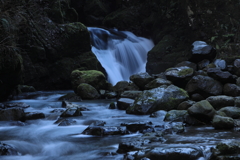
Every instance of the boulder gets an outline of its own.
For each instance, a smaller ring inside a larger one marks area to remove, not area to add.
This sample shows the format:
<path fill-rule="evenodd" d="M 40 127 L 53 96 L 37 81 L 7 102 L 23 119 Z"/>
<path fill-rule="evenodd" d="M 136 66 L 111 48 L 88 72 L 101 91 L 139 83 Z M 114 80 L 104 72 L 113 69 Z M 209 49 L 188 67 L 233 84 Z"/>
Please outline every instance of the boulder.
<path fill-rule="evenodd" d="M 75 93 L 77 93 L 77 89 L 80 84 L 84 83 L 88 84 L 92 86 L 98 90 L 103 89 L 107 89 L 108 83 L 107 83 L 105 75 L 101 72 L 96 70 L 89 70 L 85 71 L 75 70 L 71 72 L 71 80 Z"/>
<path fill-rule="evenodd" d="M 228 96 L 232 96 L 235 97 L 240 95 L 240 86 L 238 86 L 235 84 L 228 83 L 224 85 L 223 89 L 223 93 Z"/>
<path fill-rule="evenodd" d="M 184 101 L 188 99 L 189 97 L 186 91 L 176 86 L 172 85 L 168 86 L 164 85 L 157 88 L 151 90 L 147 90 L 143 91 L 142 95 L 135 99 L 134 103 L 126 110 L 127 113 L 134 114 L 147 114 L 152 113 L 159 110 L 164 110 L 168 111 L 174 109 L 176 109 L 179 104 Z"/>
<path fill-rule="evenodd" d="M 173 147 L 168 147 L 164 148 L 158 147 L 150 148 L 143 150 L 142 150 L 135 152 L 130 152 L 128 153 L 133 155 L 131 156 L 135 158 L 133 159 L 137 159 L 139 160 L 143 158 L 148 158 L 152 160 L 158 159 L 165 160 L 177 160 L 175 159 L 184 160 L 194 160 L 199 159 L 199 158 L 204 156 L 202 152 L 199 148 L 195 148 L 183 146 L 179 146 L 175 148 Z"/>
<path fill-rule="evenodd" d="M 206 99 L 214 108 L 214 109 L 218 110 L 224 107 L 229 106 L 234 106 L 235 102 L 235 101 L 234 97 L 222 95 L 218 95 L 220 96 L 211 96 Z"/>
<path fill-rule="evenodd" d="M 192 54 L 192 55 L 189 61 L 194 62 L 199 62 L 204 59 L 207 59 L 211 61 L 216 57 L 216 51 L 213 47 L 209 45 L 206 42 L 202 41 L 196 41 L 191 45 L 193 45 Z"/>
<path fill-rule="evenodd" d="M 161 78 L 157 78 L 155 79 L 147 84 L 146 84 L 144 88 L 146 89 L 144 90 L 147 90 L 159 87 L 162 85 L 170 85 L 173 83 L 171 81 Z"/>
<path fill-rule="evenodd" d="M 125 91 L 121 94 L 121 98 L 127 98 L 134 99 L 142 94 L 142 91 Z"/>
<path fill-rule="evenodd" d="M 229 106 L 227 107 L 222 108 L 218 111 L 224 112 L 226 115 L 226 116 L 230 117 L 234 119 L 239 119 L 240 117 L 240 108 L 238 107 L 233 107 Z"/>
<path fill-rule="evenodd" d="M 152 123 L 153 122 L 131 122 L 127 123 L 121 123 L 121 126 L 126 126 L 126 129 L 131 132 L 138 132 L 142 133 L 149 129 L 153 128 Z"/>
<path fill-rule="evenodd" d="M 197 102 L 190 100 L 186 100 L 188 101 L 184 101 L 178 105 L 177 110 L 186 110 L 194 104 Z"/>
<path fill-rule="evenodd" d="M 118 109 L 122 110 L 126 110 L 128 107 L 134 103 L 134 99 L 126 98 L 119 98 L 121 99 L 117 100 L 117 105 Z"/>
<path fill-rule="evenodd" d="M 161 122 L 162 121 L 163 121 L 167 113 L 167 111 L 161 110 L 154 112 L 151 114 L 150 115 L 151 118 L 156 118 L 159 119 L 157 120 Z"/>
<path fill-rule="evenodd" d="M 19 155 L 19 153 L 11 146 L 7 144 L 0 142 L 0 156 L 9 155 Z"/>
<path fill-rule="evenodd" d="M 77 95 L 81 97 L 83 99 L 97 99 L 101 96 L 100 95 L 96 89 L 92 86 L 86 83 L 81 83 L 77 88 Z"/>
<path fill-rule="evenodd" d="M 13 108 L 11 107 L 23 108 L 24 109 L 29 107 L 31 106 L 27 104 L 22 102 L 19 102 L 15 103 L 5 103 L 4 106 L 6 108 Z"/>
<path fill-rule="evenodd" d="M 130 75 L 130 80 L 135 84 L 142 90 L 144 90 L 144 86 L 153 80 L 154 78 L 151 76 L 146 72 L 142 73 L 135 74 L 131 76 Z"/>
<path fill-rule="evenodd" d="M 76 120 L 68 119 L 64 119 L 57 125 L 60 126 L 66 126 L 75 125 L 77 123 Z"/>
<path fill-rule="evenodd" d="M 116 109 L 116 106 L 114 102 L 111 102 L 109 105 L 109 109 Z"/>
<path fill-rule="evenodd" d="M 216 67 L 221 69 L 222 70 L 227 70 L 227 64 L 225 60 L 221 59 L 216 59 L 214 62 L 214 63 Z"/>
<path fill-rule="evenodd" d="M 103 136 L 112 135 L 122 135 L 126 134 L 125 127 L 121 127 L 109 126 L 89 126 L 89 127 L 85 129 L 82 133 L 82 134 L 89 135 Z"/>
<path fill-rule="evenodd" d="M 189 115 L 203 122 L 210 122 L 215 114 L 216 111 L 215 110 L 210 103 L 206 100 L 202 100 L 202 101 L 197 102 L 189 108 L 188 108 L 187 112 L 188 110 Z"/>
<path fill-rule="evenodd" d="M 45 114 L 40 112 L 27 112 L 25 113 L 26 119 L 27 120 L 31 120 L 45 118 Z"/>
<path fill-rule="evenodd" d="M 12 108 L 0 109 L 0 121 L 25 121 L 25 113 L 23 109 L 21 108 L 13 107 L 15 108 Z"/>
<path fill-rule="evenodd" d="M 151 142 L 150 141 L 142 138 L 140 139 L 131 139 L 131 141 L 126 141 L 122 142 L 119 144 L 117 152 L 120 153 L 126 153 L 132 151 L 137 151 L 145 148 L 147 147 L 142 146 L 147 144 Z"/>
<path fill-rule="evenodd" d="M 179 67 L 186 66 L 192 68 L 195 72 L 197 69 L 197 65 L 196 64 L 189 61 L 185 61 L 181 62 L 175 65 L 175 67 Z"/>
<path fill-rule="evenodd" d="M 130 91 L 128 90 L 133 91 L 138 91 L 139 89 L 134 83 L 130 83 L 126 81 L 121 81 L 117 82 L 117 83 L 113 88 L 114 91 L 117 92 L 118 95 L 122 95 L 120 94 L 125 91 Z"/>
<path fill-rule="evenodd" d="M 186 87 L 186 91 L 191 94 L 196 93 L 198 93 L 207 98 L 208 97 L 214 95 L 218 95 L 222 94 L 223 87 L 221 83 L 217 81 L 212 78 L 207 76 L 198 75 L 193 77 L 192 78 L 187 84 Z"/>
<path fill-rule="evenodd" d="M 236 83 L 236 77 L 231 74 L 231 73 L 227 71 L 223 71 L 219 68 L 210 68 L 206 70 L 208 71 L 207 72 L 208 76 L 209 76 L 220 82 L 224 84 L 225 83 Z"/>
<path fill-rule="evenodd" d="M 18 85 L 19 88 L 21 92 L 35 92 L 36 90 L 33 86 L 23 85 Z"/>
<path fill-rule="evenodd" d="M 191 100 L 195 101 L 197 101 L 195 102 L 200 101 L 205 99 L 202 95 L 198 93 L 195 93 L 191 95 Z"/>
<path fill-rule="evenodd" d="M 188 114 L 187 110 L 171 110 L 170 112 L 169 110 L 165 116 L 164 121 L 183 121 L 185 115 Z"/>
<path fill-rule="evenodd" d="M 70 109 L 66 109 L 60 116 L 61 117 L 69 117 L 82 116 L 81 109 L 79 108 L 68 108 Z"/>
<path fill-rule="evenodd" d="M 215 115 L 212 121 L 212 126 L 216 129 L 233 129 L 234 127 L 234 121 L 233 119 L 229 117 L 225 117 L 217 115 Z"/>
<path fill-rule="evenodd" d="M 169 80 L 174 84 L 181 87 L 185 87 L 186 84 L 190 79 L 193 75 L 194 71 L 193 68 L 187 67 L 188 66 L 184 66 L 180 67 L 170 68 L 165 71 L 165 75 L 168 80 Z"/>

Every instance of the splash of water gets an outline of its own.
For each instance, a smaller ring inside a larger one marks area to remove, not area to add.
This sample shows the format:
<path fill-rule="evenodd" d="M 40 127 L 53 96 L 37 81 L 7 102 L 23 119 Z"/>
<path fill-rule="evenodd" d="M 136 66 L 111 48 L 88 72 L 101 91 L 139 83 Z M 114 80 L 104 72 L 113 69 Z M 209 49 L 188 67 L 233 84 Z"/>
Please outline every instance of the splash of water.
<path fill-rule="evenodd" d="M 129 81 L 129 77 L 134 74 L 146 71 L 147 52 L 152 49 L 154 45 L 152 41 L 148 39 L 141 37 L 136 37 L 133 33 L 126 31 L 119 31 L 115 29 L 107 30 L 99 28 L 92 27 L 88 27 L 91 36 L 92 50 L 94 54 L 95 54 L 99 61 L 105 69 L 108 75 L 108 81 L 114 85 L 119 81 Z"/>

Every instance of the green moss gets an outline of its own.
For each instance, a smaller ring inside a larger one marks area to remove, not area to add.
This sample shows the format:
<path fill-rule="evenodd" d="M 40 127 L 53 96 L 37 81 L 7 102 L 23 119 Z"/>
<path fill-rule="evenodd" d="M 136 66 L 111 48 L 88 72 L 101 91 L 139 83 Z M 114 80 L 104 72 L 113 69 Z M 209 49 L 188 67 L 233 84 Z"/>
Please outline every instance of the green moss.
<path fill-rule="evenodd" d="M 179 76 L 186 76 L 193 73 L 193 69 L 191 68 L 185 68 L 187 69 L 183 69 L 180 71 L 178 73 Z"/>

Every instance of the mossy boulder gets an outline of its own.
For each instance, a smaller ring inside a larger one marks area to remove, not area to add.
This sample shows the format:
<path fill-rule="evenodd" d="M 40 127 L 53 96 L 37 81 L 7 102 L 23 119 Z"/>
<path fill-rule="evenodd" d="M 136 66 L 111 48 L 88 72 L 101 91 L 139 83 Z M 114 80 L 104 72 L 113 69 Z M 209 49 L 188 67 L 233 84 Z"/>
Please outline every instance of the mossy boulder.
<path fill-rule="evenodd" d="M 144 88 L 147 90 L 159 87 L 162 85 L 171 85 L 172 84 L 171 81 L 161 78 L 157 78 L 155 79 L 147 84 L 146 84 Z"/>
<path fill-rule="evenodd" d="M 136 98 L 134 102 L 126 111 L 131 114 L 149 114 L 159 110 L 164 110 L 168 111 L 174 109 L 176 109 L 179 104 L 184 101 L 188 99 L 189 97 L 187 93 L 187 92 L 182 89 L 177 87 L 177 86 L 172 85 L 168 86 L 164 85 L 157 88 L 155 88 L 151 90 L 145 90 L 140 96 Z"/>
<path fill-rule="evenodd" d="M 203 122 L 209 123 L 213 118 L 216 112 L 215 110 L 210 103 L 206 100 L 202 100 L 202 101 L 197 102 L 191 106 L 188 110 L 189 115 Z"/>
<path fill-rule="evenodd" d="M 185 115 L 188 114 L 187 111 L 188 110 L 172 110 L 168 112 L 167 113 L 165 116 L 164 121 L 183 121 Z"/>
<path fill-rule="evenodd" d="M 105 76 L 102 72 L 95 70 L 93 70 L 81 71 L 77 69 L 77 70 L 72 71 L 71 76 L 71 80 L 74 91 L 77 93 L 77 89 L 80 84 L 85 83 L 86 83 L 92 86 L 98 90 L 103 89 L 107 89 L 108 85 L 108 83 Z"/>
<path fill-rule="evenodd" d="M 219 115 L 215 115 L 212 121 L 212 124 L 215 129 L 233 129 L 234 127 L 234 120 L 232 118 L 228 117 L 224 117 Z"/>
<path fill-rule="evenodd" d="M 92 86 L 86 83 L 81 83 L 77 88 L 77 95 L 81 97 L 83 99 L 96 99 L 100 97 L 100 95 L 96 89 Z"/>
<path fill-rule="evenodd" d="M 145 85 L 152 81 L 154 78 L 151 76 L 146 72 L 142 73 L 138 73 L 131 76 L 130 75 L 130 80 L 137 86 L 142 90 L 144 90 Z"/>

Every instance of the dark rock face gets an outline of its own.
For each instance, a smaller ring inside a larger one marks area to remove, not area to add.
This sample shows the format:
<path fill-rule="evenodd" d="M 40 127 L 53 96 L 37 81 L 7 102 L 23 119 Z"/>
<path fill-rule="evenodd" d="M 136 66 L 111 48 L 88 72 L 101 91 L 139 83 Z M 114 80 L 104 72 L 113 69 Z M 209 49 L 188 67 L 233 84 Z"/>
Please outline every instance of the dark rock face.
<path fill-rule="evenodd" d="M 45 118 L 45 117 L 44 113 L 36 112 L 27 112 L 26 115 L 26 120 L 30 120 L 37 119 Z"/>
<path fill-rule="evenodd" d="M 71 117 L 78 116 L 82 116 L 81 109 L 79 108 L 70 108 L 68 109 L 61 114 L 61 117 Z"/>
<path fill-rule="evenodd" d="M 117 105 L 118 109 L 125 110 L 131 105 L 133 104 L 134 100 L 135 99 L 125 98 L 121 98 L 117 101 Z"/>
<path fill-rule="evenodd" d="M 198 75 L 196 76 L 195 76 L 190 80 L 186 86 L 186 91 L 191 94 L 196 93 L 200 93 L 202 96 L 207 97 L 213 95 L 218 95 L 222 94 L 222 88 L 223 88 L 221 83 L 215 80 L 214 79 L 207 76 Z"/>

